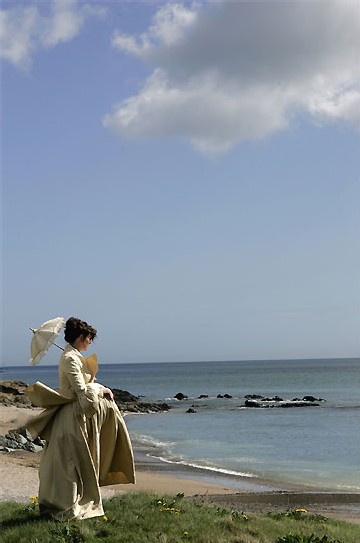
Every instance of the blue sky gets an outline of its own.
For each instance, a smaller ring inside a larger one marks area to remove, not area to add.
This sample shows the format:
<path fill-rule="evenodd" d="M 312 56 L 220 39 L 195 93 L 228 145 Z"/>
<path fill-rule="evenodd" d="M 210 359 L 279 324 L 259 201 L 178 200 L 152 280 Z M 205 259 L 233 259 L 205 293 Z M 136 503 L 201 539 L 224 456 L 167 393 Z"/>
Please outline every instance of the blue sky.
<path fill-rule="evenodd" d="M 4 2 L 2 15 L 3 47 L 3 360 L 4 365 L 27 364 L 32 328 L 55 316 L 79 316 L 99 329 L 95 349 L 102 363 L 132 362 L 341 357 L 359 356 L 360 303 L 359 204 L 359 114 L 358 28 L 360 7 L 357 2 L 246 2 L 81 2 L 66 0 L 49 2 Z M 55 363 L 59 354 L 54 347 L 42 363 Z"/>

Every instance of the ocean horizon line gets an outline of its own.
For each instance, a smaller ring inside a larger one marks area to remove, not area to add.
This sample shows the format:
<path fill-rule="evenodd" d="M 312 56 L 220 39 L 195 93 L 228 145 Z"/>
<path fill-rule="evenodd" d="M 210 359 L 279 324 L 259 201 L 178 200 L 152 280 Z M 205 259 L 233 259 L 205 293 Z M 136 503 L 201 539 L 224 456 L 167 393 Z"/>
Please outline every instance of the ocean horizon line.
<path fill-rule="evenodd" d="M 248 359 L 231 359 L 197 360 L 183 360 L 161 361 L 155 361 L 123 362 L 111 362 L 101 363 L 101 366 L 131 365 L 166 364 L 186 364 L 227 363 L 238 363 L 261 362 L 289 362 L 334 361 L 352 361 L 350 362 L 359 361 L 360 363 L 360 357 L 347 357 L 318 357 L 296 358 L 270 358 Z M 45 364 L 41 363 L 36 366 L 32 366 L 29 364 L 20 364 L 4 365 L 0 366 L 0 371 L 3 371 L 14 368 L 52 368 L 56 366 L 57 362 L 49 364 Z"/>

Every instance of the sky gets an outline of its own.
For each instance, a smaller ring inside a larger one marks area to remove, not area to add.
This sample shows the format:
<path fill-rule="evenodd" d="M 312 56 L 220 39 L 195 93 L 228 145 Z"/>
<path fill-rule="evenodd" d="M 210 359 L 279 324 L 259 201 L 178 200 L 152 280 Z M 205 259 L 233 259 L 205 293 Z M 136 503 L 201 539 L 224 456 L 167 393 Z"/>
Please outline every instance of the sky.
<path fill-rule="evenodd" d="M 353 1 L 218 2 L 31 0 L 4 1 L 2 6 L 3 216 L 2 320 L 3 338 L 2 365 L 26 365 L 30 356 L 31 328 L 57 316 L 76 316 L 92 324 L 99 332 L 93 348 L 102 363 L 112 363 L 360 357 L 359 128 L 360 103 L 359 44 L 360 3 Z M 59 351 L 52 347 L 42 364 L 57 363 Z"/>

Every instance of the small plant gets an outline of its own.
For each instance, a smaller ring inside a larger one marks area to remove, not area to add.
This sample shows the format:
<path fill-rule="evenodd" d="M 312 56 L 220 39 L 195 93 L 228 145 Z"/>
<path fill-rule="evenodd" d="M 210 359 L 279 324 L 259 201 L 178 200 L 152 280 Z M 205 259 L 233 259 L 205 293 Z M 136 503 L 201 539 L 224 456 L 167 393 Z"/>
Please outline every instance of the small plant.
<path fill-rule="evenodd" d="M 84 536 L 81 534 L 79 526 L 75 524 L 71 523 L 71 521 L 68 521 L 65 523 L 57 526 L 51 530 L 54 540 L 53 538 L 54 543 L 83 543 L 85 540 Z"/>
<path fill-rule="evenodd" d="M 36 495 L 32 496 L 30 496 L 30 498 L 29 503 L 25 509 L 29 511 L 33 511 L 38 510 L 39 505 L 38 502 L 38 496 Z"/>
<path fill-rule="evenodd" d="M 299 534 L 292 534 L 290 533 L 283 537 L 277 539 L 275 543 L 344 543 L 339 540 L 330 540 L 326 534 L 321 538 L 313 534 L 309 535 Z"/>
<path fill-rule="evenodd" d="M 165 498 L 164 497 L 159 499 L 152 502 L 152 504 L 157 506 L 159 511 L 163 511 L 176 515 L 180 515 L 181 511 L 179 508 L 175 507 L 176 503 L 176 498 L 182 499 L 183 495 L 179 494 L 175 496 L 175 498 L 170 501 L 169 501 Z"/>
<path fill-rule="evenodd" d="M 303 508 L 298 508 L 293 510 L 279 513 L 273 513 L 271 512 L 267 513 L 268 516 L 276 520 L 280 520 L 284 518 L 290 518 L 294 520 L 301 520 L 305 518 L 312 521 L 319 522 L 326 522 L 327 518 L 323 516 L 319 515 L 315 515 L 309 514 L 307 510 Z"/>
<path fill-rule="evenodd" d="M 219 516 L 228 516 L 230 512 L 232 519 L 235 520 L 247 521 L 249 520 L 249 516 L 243 512 L 239 512 L 234 510 L 230 510 L 225 508 L 218 508 L 217 507 L 216 512 Z"/>

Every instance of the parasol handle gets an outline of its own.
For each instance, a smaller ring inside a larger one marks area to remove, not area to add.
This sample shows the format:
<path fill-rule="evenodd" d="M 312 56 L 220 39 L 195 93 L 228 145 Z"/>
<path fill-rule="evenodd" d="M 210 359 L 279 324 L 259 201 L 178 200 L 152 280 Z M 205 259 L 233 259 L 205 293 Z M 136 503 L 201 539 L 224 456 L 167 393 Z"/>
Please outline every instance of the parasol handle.
<path fill-rule="evenodd" d="M 54 342 L 51 342 L 52 344 L 61 350 L 64 351 L 64 348 L 60 346 Z M 29 329 L 33 332 L 34 335 L 36 332 L 36 330 L 32 328 Z"/>

